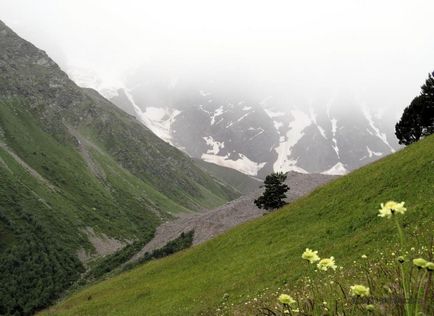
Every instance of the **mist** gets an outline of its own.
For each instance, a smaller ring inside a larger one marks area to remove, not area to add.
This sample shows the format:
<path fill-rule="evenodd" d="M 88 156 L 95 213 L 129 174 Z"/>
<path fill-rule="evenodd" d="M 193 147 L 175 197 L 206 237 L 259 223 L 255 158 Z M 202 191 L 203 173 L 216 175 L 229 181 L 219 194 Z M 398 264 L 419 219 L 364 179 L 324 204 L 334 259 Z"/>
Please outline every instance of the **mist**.
<path fill-rule="evenodd" d="M 352 94 L 360 102 L 371 108 L 383 107 L 398 113 L 416 96 L 428 73 L 434 69 L 434 29 L 432 25 L 433 0 L 401 1 L 358 1 L 354 0 L 308 1 L 156 1 L 123 0 L 68 1 L 50 0 L 39 1 L 25 0 L 1 0 L 0 5 L 0 18 L 19 34 L 45 51 L 76 80 L 77 73 L 97 77 L 102 87 L 122 85 L 130 73 L 143 72 L 149 80 L 156 79 L 174 83 L 182 81 L 196 90 L 209 83 L 257 96 L 273 97 L 281 107 L 296 104 L 324 104 L 338 93 Z"/>

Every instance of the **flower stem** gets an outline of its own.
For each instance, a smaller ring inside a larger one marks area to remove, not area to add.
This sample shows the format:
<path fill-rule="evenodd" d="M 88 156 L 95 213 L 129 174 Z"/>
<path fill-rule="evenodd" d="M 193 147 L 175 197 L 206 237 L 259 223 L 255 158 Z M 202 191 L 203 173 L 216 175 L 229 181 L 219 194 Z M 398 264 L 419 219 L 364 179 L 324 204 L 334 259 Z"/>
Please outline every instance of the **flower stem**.
<path fill-rule="evenodd" d="M 401 250 L 404 249 L 404 237 L 403 232 L 396 216 L 394 216 L 394 218 L 398 231 L 399 239 L 400 237 Z"/>
<path fill-rule="evenodd" d="M 425 278 L 426 273 L 426 269 L 419 281 L 418 288 L 416 296 L 416 302 L 415 300 L 416 305 L 415 310 L 415 314 L 416 316 L 418 315 L 419 303 L 419 298 L 421 290 L 422 282 Z"/>
<path fill-rule="evenodd" d="M 402 284 L 404 295 L 404 302 L 405 314 L 408 316 L 412 315 L 411 314 L 409 309 L 408 294 L 407 290 L 406 281 L 405 277 L 404 268 L 402 264 L 400 264 L 400 270 L 401 274 Z"/>
<path fill-rule="evenodd" d="M 404 271 L 404 267 L 403 264 L 400 264 L 400 270 L 401 274 L 402 284 L 404 295 L 404 301 L 405 315 L 410 316 L 409 304 L 408 299 L 409 301 L 409 294 L 407 288 L 407 284 Z M 399 223 L 399 222 L 395 215 L 394 218 L 397 228 L 400 241 L 401 248 L 401 252 L 404 248 L 404 237 L 403 232 Z"/>

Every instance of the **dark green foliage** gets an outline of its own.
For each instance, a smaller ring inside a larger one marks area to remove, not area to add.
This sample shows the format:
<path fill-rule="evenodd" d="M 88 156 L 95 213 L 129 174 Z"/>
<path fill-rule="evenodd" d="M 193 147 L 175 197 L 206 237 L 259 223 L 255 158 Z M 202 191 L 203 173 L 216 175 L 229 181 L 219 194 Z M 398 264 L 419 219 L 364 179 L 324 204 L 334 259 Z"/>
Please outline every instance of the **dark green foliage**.
<path fill-rule="evenodd" d="M 284 183 L 286 179 L 287 175 L 281 172 L 273 173 L 267 176 L 264 182 L 265 190 L 263 194 L 259 198 L 254 201 L 255 205 L 259 208 L 262 208 L 267 210 L 280 208 L 287 203 L 283 200 L 287 197 L 285 193 L 289 190 L 289 187 Z"/>
<path fill-rule="evenodd" d="M 1 222 L 13 237 L 14 241 L 12 246 L 3 251 L 0 256 L 0 315 L 31 315 L 37 310 L 48 306 L 53 300 L 76 280 L 84 269 L 76 256 L 65 251 L 59 244 L 33 216 L 19 205 L 14 204 L 14 219 L 8 216 L 4 207 L 0 205 Z M 12 195 L 12 200 L 16 199 Z"/>
<path fill-rule="evenodd" d="M 160 222 L 171 217 L 173 213 L 217 206 L 238 195 L 195 166 L 189 157 L 160 139 L 135 119 L 118 109 L 95 91 L 78 87 L 45 53 L 18 36 L 0 21 L 0 314 L 27 314 L 45 306 L 61 295 L 79 276 L 83 269 L 76 252 L 94 254 L 86 233 L 91 227 L 96 235 L 104 234 L 121 242 L 137 239 L 136 243 L 97 263 L 92 276 L 96 278 L 121 263 L 148 240 Z"/>
<path fill-rule="evenodd" d="M 434 133 L 434 72 L 428 75 L 428 78 L 425 83 L 421 88 L 421 94 L 413 99 L 411 103 L 404 111 L 400 120 L 395 127 L 395 132 L 400 144 L 408 145 L 415 142 L 424 137 Z"/>
<path fill-rule="evenodd" d="M 182 250 L 191 247 L 193 240 L 194 232 L 193 230 L 186 233 L 182 232 L 179 237 L 169 242 L 161 248 L 155 250 L 150 253 L 145 253 L 143 257 L 139 262 L 145 262 L 154 259 L 162 258 Z"/>
<path fill-rule="evenodd" d="M 148 242 L 153 238 L 153 234 L 149 234 L 149 235 L 143 238 L 143 240 L 135 242 L 126 246 L 120 250 L 113 254 L 107 256 L 94 265 L 91 270 L 87 273 L 85 277 L 86 281 L 90 281 L 95 280 L 114 270 L 119 267 L 130 259 L 135 254 L 141 250 L 147 242 Z"/>

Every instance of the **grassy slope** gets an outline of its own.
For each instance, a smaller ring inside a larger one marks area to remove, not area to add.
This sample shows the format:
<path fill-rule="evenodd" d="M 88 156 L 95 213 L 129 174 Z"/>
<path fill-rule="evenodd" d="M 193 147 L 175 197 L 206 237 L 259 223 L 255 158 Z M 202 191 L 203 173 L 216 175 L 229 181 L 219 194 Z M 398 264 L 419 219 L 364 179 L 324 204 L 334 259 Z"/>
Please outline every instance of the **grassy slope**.
<path fill-rule="evenodd" d="M 45 53 L 21 38 L 0 21 L 0 285 L 0 314 L 28 314 L 38 308 L 45 307 L 77 278 L 83 269 L 76 254 L 80 248 L 93 249 L 83 229 L 91 226 L 97 234 L 103 233 L 118 240 L 148 242 L 157 225 L 172 213 L 218 206 L 240 195 L 236 192 L 227 188 L 196 166 L 188 156 L 160 139 L 135 119 L 114 106 L 95 91 L 78 87 Z"/>
<path fill-rule="evenodd" d="M 144 231 L 152 231 L 159 220 L 150 210 L 155 206 L 143 196 L 148 192 L 154 194 L 153 189 L 145 183 L 132 177 L 128 178 L 127 173 L 115 163 L 105 158 L 94 156 L 98 160 L 103 161 L 108 175 L 106 181 L 101 181 L 91 173 L 79 153 L 70 146 L 61 144 L 48 134 L 44 132 L 26 109 L 26 104 L 15 102 L 0 102 L 0 122 L 5 135 L 4 140 L 10 149 L 54 186 L 56 190 L 51 190 L 42 182 L 38 181 L 27 172 L 23 171 L 21 166 L 3 149 L 2 154 L 9 167 L 15 169 L 14 173 L 7 175 L 11 182 L 16 182 L 33 190 L 45 200 L 53 204 L 56 216 L 48 216 L 46 207 L 33 208 L 31 213 L 51 226 L 53 230 L 60 228 L 69 230 L 67 234 L 53 231 L 54 235 L 73 241 L 79 227 L 87 226 L 97 226 L 103 231 L 109 231 L 114 236 L 127 238 Z M 158 198 L 154 200 L 163 205 L 168 199 Z M 64 225 L 56 225 L 50 221 L 65 221 Z M 174 207 L 176 203 L 166 205 Z M 135 184 L 135 190 L 130 189 Z"/>
<path fill-rule="evenodd" d="M 28 109 L 28 103 L 18 99 L 0 101 L 0 283 L 4 286 L 0 291 L 0 315 L 16 304 L 26 313 L 35 308 L 46 305 L 55 294 L 59 294 L 76 279 L 82 268 L 76 256 L 77 250 L 82 247 L 90 251 L 94 250 L 82 230 L 86 227 L 93 227 L 98 234 L 102 232 L 112 237 L 122 240 L 136 240 L 146 243 L 152 236 L 155 228 L 166 214 L 189 210 L 158 191 L 153 184 L 137 177 L 121 166 L 106 152 L 88 147 L 92 159 L 103 170 L 104 178 L 99 178 L 92 173 L 83 158 L 75 147 L 67 143 L 62 143 L 43 130 L 40 123 L 35 119 Z M 213 205 L 225 202 L 203 188 L 203 195 L 190 203 L 198 205 Z M 41 176 L 36 177 L 18 161 L 23 162 Z M 41 282 L 47 286 L 38 291 Z M 40 279 L 34 277 L 35 273 L 39 275 Z"/>
<path fill-rule="evenodd" d="M 416 225 L 432 224 L 434 211 L 434 137 L 430 137 L 397 153 L 354 172 L 318 189 L 308 196 L 272 214 L 240 226 L 214 240 L 164 259 L 155 261 L 90 287 L 71 296 L 49 311 L 57 315 L 176 315 L 209 314 L 221 300 L 224 293 L 229 293 L 232 304 L 241 301 L 240 295 L 255 295 L 257 291 L 267 287 L 274 288 L 287 281 L 291 282 L 302 275 L 304 268 L 300 261 L 300 255 L 307 246 L 335 256 L 338 264 L 349 264 L 362 253 L 367 253 L 374 248 L 385 248 L 390 243 L 396 241 L 394 225 L 376 216 L 379 203 L 391 199 L 407 201 L 408 215 L 402 218 L 406 231 Z"/>

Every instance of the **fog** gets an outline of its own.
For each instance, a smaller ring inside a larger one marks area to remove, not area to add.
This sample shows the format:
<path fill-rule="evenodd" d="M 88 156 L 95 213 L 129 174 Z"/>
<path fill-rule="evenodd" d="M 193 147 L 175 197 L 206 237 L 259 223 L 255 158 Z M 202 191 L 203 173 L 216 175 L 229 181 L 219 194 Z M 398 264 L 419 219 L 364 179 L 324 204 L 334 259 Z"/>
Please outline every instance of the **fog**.
<path fill-rule="evenodd" d="M 182 79 L 199 90 L 201 83 L 212 82 L 248 93 L 274 97 L 284 101 L 280 104 L 311 103 L 320 98 L 330 98 L 337 93 L 353 94 L 361 102 L 372 107 L 384 107 L 399 111 L 417 94 L 428 73 L 434 69 L 434 28 L 432 24 L 434 0 L 385 0 L 251 1 L 231 0 L 203 1 L 77 0 L 0 0 L 0 18 L 19 34 L 45 51 L 69 73 L 82 72 L 96 75 L 108 85 L 122 84 L 127 74 L 138 70 L 175 82 Z"/>

